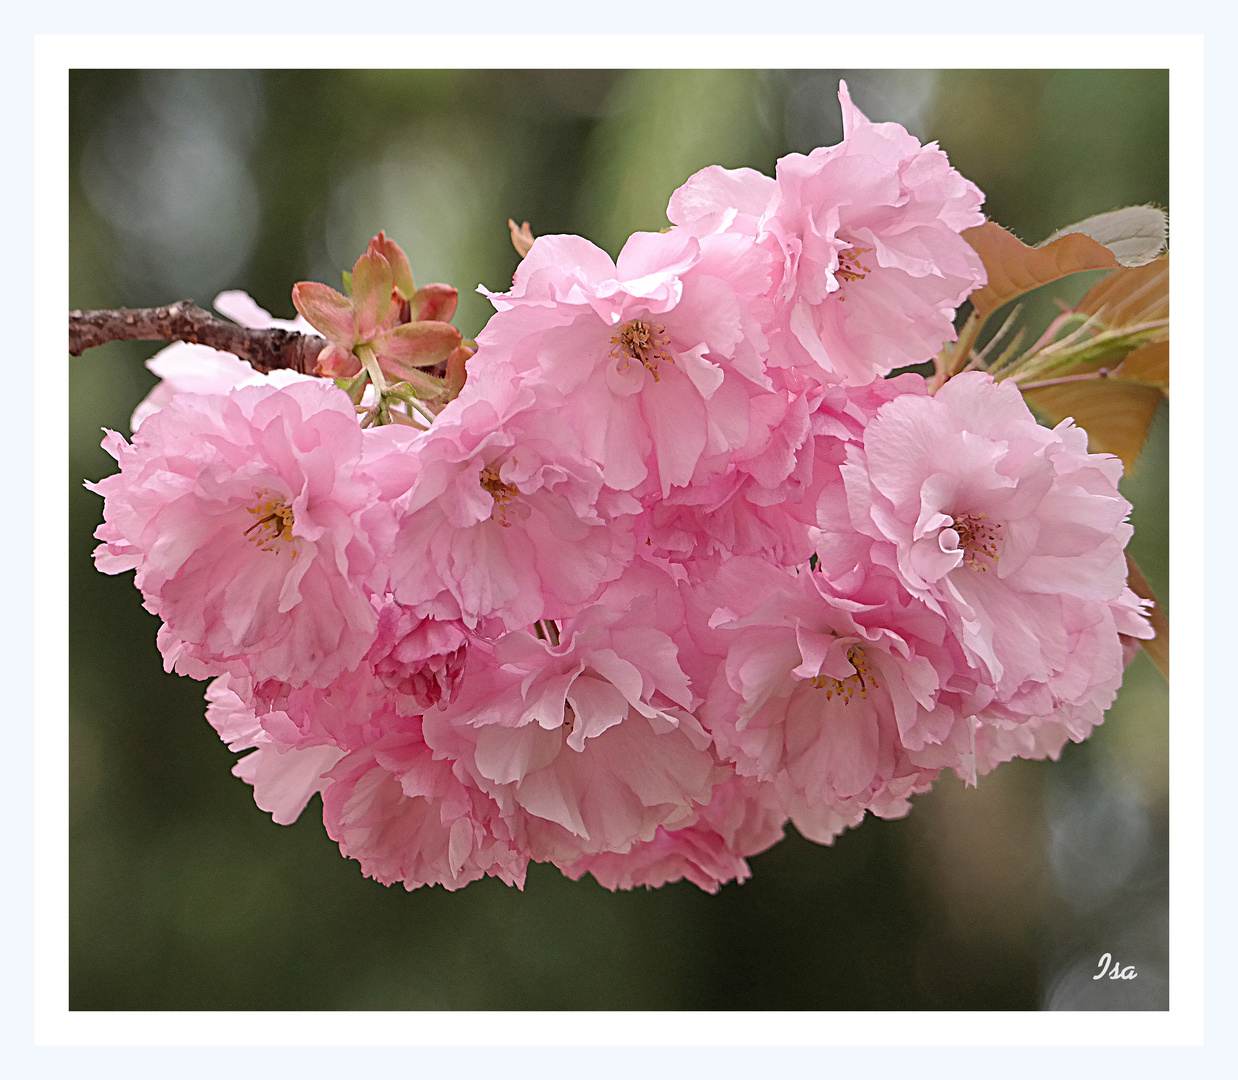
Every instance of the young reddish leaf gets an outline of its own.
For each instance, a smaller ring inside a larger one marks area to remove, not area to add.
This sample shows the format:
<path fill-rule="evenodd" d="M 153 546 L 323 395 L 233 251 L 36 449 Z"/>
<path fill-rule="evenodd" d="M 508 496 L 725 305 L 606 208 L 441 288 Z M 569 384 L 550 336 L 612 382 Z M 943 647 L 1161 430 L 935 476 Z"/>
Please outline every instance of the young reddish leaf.
<path fill-rule="evenodd" d="M 1120 455 L 1128 471 L 1133 467 L 1160 399 L 1169 393 L 1169 341 L 1151 341 L 1127 353 L 1120 362 L 1095 360 L 1054 370 L 1057 377 L 1069 379 L 1097 372 L 1105 366 L 1113 375 L 1091 381 L 1068 382 L 1024 391 L 1027 400 L 1055 422 L 1070 414 L 1088 432 L 1092 449 Z M 1138 268 L 1119 268 L 1091 289 L 1075 310 L 1095 317 L 1104 331 L 1141 327 L 1168 320 L 1168 255 Z"/>
<path fill-rule="evenodd" d="M 1169 628 L 1168 619 L 1161 604 L 1156 599 L 1144 576 L 1127 552 L 1126 557 L 1128 568 L 1128 584 L 1132 591 L 1141 598 L 1151 600 L 1154 605 L 1150 614 L 1150 621 L 1156 636 L 1151 639 L 1141 640 L 1141 645 L 1167 680 L 1169 676 Z"/>
<path fill-rule="evenodd" d="M 1077 311 L 1096 316 L 1107 328 L 1114 329 L 1166 320 L 1169 316 L 1169 256 L 1167 254 L 1154 261 L 1137 268 L 1120 268 L 1091 288 L 1076 307 Z"/>
<path fill-rule="evenodd" d="M 1128 474 L 1133 467 L 1145 440 L 1149 426 L 1164 395 L 1158 387 L 1115 377 L 1109 377 L 1026 390 L 1023 394 L 1030 404 L 1055 423 L 1069 416 L 1088 433 L 1090 453 L 1112 453 L 1121 458 Z"/>
<path fill-rule="evenodd" d="M 316 282 L 299 282 L 294 285 L 292 292 L 294 307 L 311 325 L 331 341 L 350 349 L 356 340 L 353 307 L 350 300 L 327 285 Z"/>
<path fill-rule="evenodd" d="M 1024 244 L 1006 230 L 991 221 L 962 232 L 963 236 L 982 258 L 988 274 L 988 283 L 969 296 L 981 321 L 1007 302 L 1036 288 L 1081 270 L 1116 269 L 1119 264 L 1114 254 L 1100 243 L 1081 233 L 1065 235 L 1045 246 L 1033 248 Z"/>
<path fill-rule="evenodd" d="M 458 301 L 458 289 L 445 284 L 430 284 L 417 291 L 410 299 L 410 308 L 411 316 L 414 321 L 434 321 L 449 322 L 455 313 Z"/>
<path fill-rule="evenodd" d="M 1159 387 L 1167 394 L 1169 386 L 1169 341 L 1151 343 L 1129 353 L 1122 362 L 1122 379 L 1145 383 Z"/>
<path fill-rule="evenodd" d="M 1056 370 L 1055 375 L 1066 379 L 1098 371 L 1103 365 L 1117 373 L 1105 378 L 1069 382 L 1023 391 L 1029 402 L 1055 423 L 1069 415 L 1088 432 L 1091 451 L 1108 452 L 1121 457 L 1128 472 L 1134 467 L 1156 409 L 1169 388 L 1169 342 L 1163 340 L 1151 342 L 1129 352 L 1119 363 L 1094 361 Z M 1095 317 L 1105 331 L 1138 327 L 1168 319 L 1168 255 L 1138 268 L 1118 268 L 1090 290 L 1075 310 Z"/>
<path fill-rule="evenodd" d="M 1164 251 L 1168 235 L 1168 218 L 1164 211 L 1150 206 L 1131 206 L 1093 216 L 1058 230 L 1039 246 L 1046 246 L 1069 234 L 1082 234 L 1092 238 L 1112 251 L 1122 267 L 1139 267 L 1154 260 Z"/>
<path fill-rule="evenodd" d="M 353 267 L 353 303 L 356 315 L 357 339 L 364 342 L 373 340 L 391 305 L 393 285 L 391 266 L 382 255 L 367 253 L 359 258 Z"/>

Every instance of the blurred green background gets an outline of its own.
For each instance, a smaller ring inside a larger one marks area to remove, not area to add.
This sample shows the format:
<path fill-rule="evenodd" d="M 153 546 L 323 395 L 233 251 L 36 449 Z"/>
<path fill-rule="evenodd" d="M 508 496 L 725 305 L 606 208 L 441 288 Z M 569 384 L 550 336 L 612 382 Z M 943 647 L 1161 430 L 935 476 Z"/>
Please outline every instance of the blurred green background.
<path fill-rule="evenodd" d="M 685 883 L 620 895 L 534 865 L 523 893 L 486 879 L 456 893 L 384 887 L 364 878 L 324 834 L 317 797 L 294 826 L 275 826 L 230 771 L 234 758 L 204 721 L 203 685 L 162 673 L 154 618 L 143 611 L 131 578 L 97 575 L 89 559 L 102 502 L 81 485 L 115 469 L 98 445 L 102 426 L 128 433 L 128 415 L 155 381 L 142 364 L 157 344 L 106 345 L 71 361 L 71 881 L 71 1009 L 1156 1009 L 1168 1007 L 1168 687 L 1141 654 L 1103 728 L 1055 762 L 1011 762 L 969 789 L 945 776 L 904 821 L 870 820 L 825 849 L 794 835 L 752 861 L 753 879 L 710 896 Z M 773 171 L 777 157 L 839 140 L 838 77 L 872 120 L 898 120 L 923 141 L 938 140 L 955 166 L 987 192 L 986 213 L 1030 243 L 1089 214 L 1146 201 L 1168 208 L 1168 74 L 1163 71 L 73 71 L 70 80 L 70 307 L 149 306 L 241 287 L 275 315 L 291 318 L 290 285 L 311 278 L 335 284 L 380 227 L 407 249 L 418 282 L 448 281 L 462 290 L 458 326 L 475 335 L 490 309 L 474 285 L 505 290 L 516 262 L 505 219 L 529 220 L 535 233 L 580 232 L 615 254 L 631 230 L 664 228 L 668 195 L 694 171 L 711 163 Z M 1139 465 L 1123 487 L 1135 506 L 1132 552 L 1159 596 L 1167 597 L 1167 410 L 1163 406 Z M 1139 970 L 1135 982 L 1092 981 L 1104 951 Z"/>

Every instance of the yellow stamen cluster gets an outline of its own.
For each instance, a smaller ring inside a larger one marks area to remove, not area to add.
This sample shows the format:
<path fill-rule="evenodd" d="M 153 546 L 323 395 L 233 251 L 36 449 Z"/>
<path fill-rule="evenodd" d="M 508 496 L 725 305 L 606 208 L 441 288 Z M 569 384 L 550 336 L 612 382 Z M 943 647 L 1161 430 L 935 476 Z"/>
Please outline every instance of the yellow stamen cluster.
<path fill-rule="evenodd" d="M 872 270 L 860 261 L 862 255 L 871 250 L 866 248 L 848 247 L 838 252 L 838 265 L 834 273 L 836 278 L 842 283 L 848 283 L 862 279 Z M 839 300 L 844 301 L 845 297 L 840 295 Z"/>
<path fill-rule="evenodd" d="M 987 559 L 995 563 L 999 561 L 997 545 L 1001 528 L 1001 524 L 984 521 L 985 513 L 962 515 L 953 519 L 953 527 L 959 537 L 959 546 L 963 553 L 963 562 L 973 570 L 987 571 L 988 565 L 983 559 Z"/>
<path fill-rule="evenodd" d="M 611 338 L 612 348 L 609 355 L 623 362 L 624 370 L 633 359 L 650 371 L 655 382 L 659 381 L 658 361 L 673 363 L 673 358 L 665 350 L 668 340 L 664 337 L 665 327 L 659 324 L 653 324 L 640 320 L 630 320 Z"/>
<path fill-rule="evenodd" d="M 244 536 L 264 551 L 277 552 L 284 550 L 281 541 L 290 546 L 293 539 L 292 529 L 294 522 L 293 510 L 280 497 L 271 495 L 269 491 L 255 492 L 255 504 L 246 508 L 257 520 L 244 531 Z M 295 558 L 297 553 L 294 547 L 291 554 Z"/>
<path fill-rule="evenodd" d="M 844 704 L 848 704 L 858 689 L 861 698 L 867 698 L 867 691 L 870 686 L 877 688 L 878 684 L 862 648 L 856 644 L 848 649 L 847 658 L 856 673 L 841 680 L 831 676 L 819 675 L 812 678 L 811 682 L 814 687 L 825 690 L 827 701 L 837 694 L 842 698 Z"/>
<path fill-rule="evenodd" d="M 517 486 L 502 482 L 497 465 L 484 466 L 480 473 L 480 486 L 491 495 L 494 501 L 494 508 L 497 509 L 500 523 L 504 526 L 510 525 L 507 519 L 507 504 L 520 493 Z"/>

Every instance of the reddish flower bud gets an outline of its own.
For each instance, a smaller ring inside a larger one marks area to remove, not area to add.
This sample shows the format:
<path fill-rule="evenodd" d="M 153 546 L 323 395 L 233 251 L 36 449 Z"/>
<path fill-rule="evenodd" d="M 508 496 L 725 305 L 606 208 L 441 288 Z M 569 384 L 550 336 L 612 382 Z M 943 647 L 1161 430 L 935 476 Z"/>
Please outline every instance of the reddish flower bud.
<path fill-rule="evenodd" d="M 292 298 L 295 308 L 309 323 L 329 340 L 350 350 L 356 339 L 353 305 L 349 299 L 328 286 L 317 282 L 300 282 L 293 285 Z"/>
<path fill-rule="evenodd" d="M 532 246 L 534 238 L 528 221 L 518 227 L 513 219 L 509 219 L 508 223 L 511 234 L 512 244 L 521 258 L 527 255 Z"/>
<path fill-rule="evenodd" d="M 458 289 L 445 284 L 430 284 L 418 290 L 410 299 L 410 314 L 413 321 L 434 321 L 449 322 L 455 313 L 458 301 Z"/>
<path fill-rule="evenodd" d="M 463 344 L 456 348 L 448 359 L 446 367 L 446 380 L 447 386 L 445 394 L 447 400 L 451 400 L 458 396 L 464 386 L 466 379 L 466 362 L 476 353 L 477 349 Z"/>
<path fill-rule="evenodd" d="M 357 356 L 347 349 L 337 344 L 332 343 L 322 350 L 317 359 L 317 374 L 333 378 L 350 378 L 360 373 L 361 366 L 360 361 Z"/>
<path fill-rule="evenodd" d="M 393 240 L 387 239 L 381 230 L 371 241 L 367 249 L 367 255 L 379 254 L 390 264 L 392 272 L 393 288 L 401 300 L 408 300 L 414 295 L 415 287 L 410 265 L 404 251 Z"/>
<path fill-rule="evenodd" d="M 376 340 L 373 346 L 380 365 L 385 373 L 396 379 L 405 379 L 411 369 L 432 367 L 445 361 L 460 344 L 462 335 L 455 327 L 443 322 L 427 321 L 400 325 Z"/>
<path fill-rule="evenodd" d="M 378 335 L 392 305 L 393 278 L 391 266 L 382 255 L 366 253 L 357 260 L 353 269 L 353 304 L 355 311 L 357 339 L 362 342 L 371 341 Z"/>

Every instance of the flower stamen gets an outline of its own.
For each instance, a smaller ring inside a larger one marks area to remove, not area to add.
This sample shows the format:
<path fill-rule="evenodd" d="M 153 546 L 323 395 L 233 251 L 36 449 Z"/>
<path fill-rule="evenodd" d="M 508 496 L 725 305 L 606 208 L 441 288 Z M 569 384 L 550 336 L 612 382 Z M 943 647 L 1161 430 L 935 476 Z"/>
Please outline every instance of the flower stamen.
<path fill-rule="evenodd" d="M 488 465 L 482 468 L 479 480 L 481 487 L 491 495 L 494 501 L 494 509 L 497 509 L 500 524 L 506 527 L 511 524 L 507 519 L 507 506 L 520 492 L 516 486 L 502 481 L 497 467 Z"/>
<path fill-rule="evenodd" d="M 999 561 L 997 544 L 1001 528 L 1000 524 L 983 520 L 986 515 L 982 513 L 964 515 L 953 518 L 952 527 L 959 537 L 959 548 L 963 553 L 963 563 L 976 571 L 987 572 L 988 566 L 986 559 L 995 564 Z"/>
<path fill-rule="evenodd" d="M 869 686 L 879 688 L 863 649 L 857 645 L 848 648 L 847 658 L 856 673 L 841 680 L 830 676 L 819 674 L 811 679 L 811 684 L 816 688 L 825 690 L 827 701 L 837 694 L 842 698 L 844 704 L 848 704 L 858 689 L 860 697 L 866 699 Z"/>
<path fill-rule="evenodd" d="M 251 542 L 256 544 L 260 550 L 274 552 L 284 550 L 279 541 L 290 545 L 294 538 L 292 532 L 294 517 L 292 508 L 285 503 L 283 499 L 264 490 L 255 493 L 256 503 L 246 509 L 258 519 L 244 531 L 243 535 Z M 297 552 L 294 546 L 291 553 L 295 559 Z"/>
<path fill-rule="evenodd" d="M 860 261 L 862 255 L 873 250 L 866 248 L 860 248 L 852 246 L 839 251 L 837 256 L 838 262 L 834 275 L 841 285 L 863 279 L 872 270 Z M 839 295 L 840 302 L 846 300 L 845 296 Z"/>
<path fill-rule="evenodd" d="M 620 370 L 625 370 L 632 360 L 639 362 L 651 373 L 655 382 L 660 381 L 657 362 L 673 363 L 674 358 L 665 351 L 667 344 L 664 326 L 639 320 L 630 320 L 611 338 L 610 356 L 623 362 Z"/>

